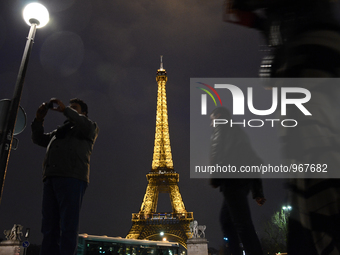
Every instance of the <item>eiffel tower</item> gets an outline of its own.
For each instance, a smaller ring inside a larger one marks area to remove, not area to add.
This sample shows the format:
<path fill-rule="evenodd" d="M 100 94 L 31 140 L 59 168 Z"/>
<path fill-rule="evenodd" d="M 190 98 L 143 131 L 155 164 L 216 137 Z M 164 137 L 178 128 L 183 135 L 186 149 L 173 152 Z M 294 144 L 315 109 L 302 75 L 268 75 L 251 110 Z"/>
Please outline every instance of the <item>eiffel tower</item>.
<path fill-rule="evenodd" d="M 167 109 L 166 87 L 167 77 L 166 70 L 163 68 L 162 55 L 161 60 L 160 67 L 157 71 L 156 80 L 158 84 L 157 110 L 156 119 L 156 127 L 154 149 L 152 165 L 152 169 L 146 176 L 148 184 L 139 213 L 132 213 L 132 226 L 126 238 L 131 239 L 161 240 L 165 238 L 169 241 L 174 241 L 179 243 L 186 249 L 186 242 L 190 235 L 189 223 L 193 220 L 193 213 L 186 211 L 178 186 L 179 178 L 179 174 L 174 171 L 170 144 Z M 172 212 L 157 212 L 158 197 L 159 193 L 168 193 L 170 197 Z"/>

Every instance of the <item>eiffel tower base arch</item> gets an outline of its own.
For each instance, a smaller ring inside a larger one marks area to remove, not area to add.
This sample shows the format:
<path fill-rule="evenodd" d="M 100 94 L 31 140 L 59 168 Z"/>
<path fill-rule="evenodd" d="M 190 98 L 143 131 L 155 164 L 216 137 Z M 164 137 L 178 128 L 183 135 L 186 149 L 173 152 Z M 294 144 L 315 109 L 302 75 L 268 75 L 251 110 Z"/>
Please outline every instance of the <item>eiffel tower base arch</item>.
<path fill-rule="evenodd" d="M 186 219 L 156 219 L 158 217 L 164 217 L 162 213 L 154 214 L 153 217 L 154 219 L 149 219 L 139 220 L 132 223 L 132 226 L 126 238 L 129 239 L 141 239 L 154 240 L 161 241 L 164 237 L 168 241 L 177 242 L 182 245 L 186 250 L 187 246 L 186 242 L 191 235 L 189 225 L 192 220 L 192 215 L 185 215 Z"/>
<path fill-rule="evenodd" d="M 187 247 L 186 242 L 191 235 L 189 223 L 194 220 L 192 212 L 187 212 L 184 205 L 178 186 L 179 174 L 171 170 L 165 170 L 163 171 L 153 171 L 147 174 L 148 185 L 146 191 L 143 202 L 141 206 L 141 210 L 137 213 L 132 213 L 132 226 L 126 238 L 131 239 L 161 240 L 165 237 L 169 241 L 179 242 L 185 249 Z M 169 193 L 172 208 L 172 212 L 156 213 L 159 193 Z M 165 236 L 160 236 L 161 232 L 163 232 Z"/>

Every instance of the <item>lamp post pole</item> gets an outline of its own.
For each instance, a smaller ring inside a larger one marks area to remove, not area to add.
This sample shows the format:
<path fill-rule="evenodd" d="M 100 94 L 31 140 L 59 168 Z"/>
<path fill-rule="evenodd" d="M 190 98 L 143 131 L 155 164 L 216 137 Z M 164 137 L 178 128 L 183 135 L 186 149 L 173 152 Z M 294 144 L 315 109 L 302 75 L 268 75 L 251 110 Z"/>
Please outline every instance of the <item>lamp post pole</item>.
<path fill-rule="evenodd" d="M 0 204 L 2 198 L 4 183 L 10 154 L 11 146 L 12 148 L 13 134 L 14 130 L 18 111 L 20 103 L 23 87 L 24 82 L 28 64 L 30 55 L 32 48 L 36 31 L 37 23 L 30 24 L 31 25 L 26 44 L 22 59 L 17 78 L 13 96 L 8 109 L 5 120 L 5 126 L 4 131 L 2 137 L 0 155 Z"/>
<path fill-rule="evenodd" d="M 17 78 L 13 96 L 9 106 L 5 111 L 4 125 L 3 132 L 0 137 L 0 203 L 1 203 L 4 185 L 8 164 L 10 153 L 12 146 L 14 131 L 18 112 L 23 88 L 26 73 L 30 56 L 34 41 L 36 31 L 37 27 L 42 27 L 48 22 L 49 16 L 47 9 L 43 6 L 36 3 L 31 4 L 27 5 L 24 11 L 24 18 L 26 22 L 30 25 L 30 28 L 27 40 L 22 59 Z"/>
<path fill-rule="evenodd" d="M 289 217 L 290 212 L 292 209 L 292 207 L 288 205 L 289 206 L 283 206 L 282 209 L 284 220 L 285 224 L 287 221 L 287 217 L 286 219 L 287 214 Z"/>

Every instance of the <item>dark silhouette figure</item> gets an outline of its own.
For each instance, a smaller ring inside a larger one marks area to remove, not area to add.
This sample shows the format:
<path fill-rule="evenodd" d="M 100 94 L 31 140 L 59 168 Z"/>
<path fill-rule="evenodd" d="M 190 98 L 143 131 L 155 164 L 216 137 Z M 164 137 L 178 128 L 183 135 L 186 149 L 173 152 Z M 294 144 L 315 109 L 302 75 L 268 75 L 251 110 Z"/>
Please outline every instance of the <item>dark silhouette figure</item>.
<path fill-rule="evenodd" d="M 87 114 L 88 113 L 87 106 L 84 102 L 78 99 L 74 99 L 70 100 L 70 104 L 67 108 L 59 99 L 51 99 L 48 104 L 44 103 L 37 109 L 36 117 L 31 125 L 33 142 L 39 145 L 47 148 L 46 154 L 43 165 L 43 179 L 44 183 L 43 192 L 42 215 L 42 226 L 43 240 L 40 255 L 72 255 L 76 254 L 78 237 L 79 215 L 83 197 L 89 181 L 90 157 L 98 132 L 97 124 L 88 119 Z M 43 122 L 49 108 L 55 111 L 63 113 L 67 119 L 64 124 L 50 133 L 44 133 Z M 54 108 L 53 104 L 57 104 Z"/>
<path fill-rule="evenodd" d="M 235 255 L 239 255 L 243 254 L 243 250 L 240 246 L 241 242 L 247 255 L 262 255 L 262 248 L 258 238 L 251 218 L 251 214 L 247 196 L 251 190 L 253 197 L 259 205 L 263 205 L 266 200 L 263 194 L 262 183 L 261 179 L 216 179 L 211 180 L 212 187 L 219 187 L 224 196 L 224 200 L 220 216 L 220 220 L 224 237 L 228 238 L 229 245 L 231 254 Z M 236 126 L 231 127 L 227 125 L 215 125 L 211 138 L 210 157 L 210 165 L 228 166 L 229 164 L 238 168 L 242 165 L 259 165 L 263 162 L 254 151 L 246 134 L 240 127 Z M 218 107 L 211 114 L 211 119 L 230 119 L 230 114 L 225 107 Z"/>

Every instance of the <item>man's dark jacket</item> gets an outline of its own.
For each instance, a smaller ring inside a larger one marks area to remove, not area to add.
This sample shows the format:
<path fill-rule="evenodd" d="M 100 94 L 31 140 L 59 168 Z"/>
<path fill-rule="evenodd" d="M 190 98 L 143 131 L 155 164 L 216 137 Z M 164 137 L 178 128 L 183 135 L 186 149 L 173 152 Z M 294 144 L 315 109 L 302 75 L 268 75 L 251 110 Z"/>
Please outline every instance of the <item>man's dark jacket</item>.
<path fill-rule="evenodd" d="M 53 176 L 77 178 L 84 181 L 89 182 L 90 164 L 90 156 L 99 130 L 97 124 L 89 119 L 85 116 L 77 113 L 73 108 L 65 107 L 64 114 L 68 119 L 67 123 L 63 126 L 49 133 L 44 133 L 43 122 L 40 122 L 35 119 L 31 124 L 32 134 L 32 139 L 35 144 L 45 147 L 47 147 L 45 158 L 43 164 L 43 181 L 47 177 Z"/>
<path fill-rule="evenodd" d="M 223 125 L 215 125 L 211 138 L 210 153 L 210 165 L 229 166 L 227 165 L 234 166 L 238 169 L 242 166 L 251 166 L 253 165 L 258 166 L 262 164 L 262 160 L 256 154 L 252 147 L 249 139 L 245 132 L 237 125 L 231 127 L 225 124 Z M 257 178 L 251 179 L 246 178 L 240 179 L 228 178 L 230 179 L 212 179 L 212 186 L 220 186 L 222 191 L 230 190 L 231 191 L 237 188 L 249 188 L 252 192 L 253 198 L 260 197 L 264 197 L 263 192 L 261 179 Z"/>

